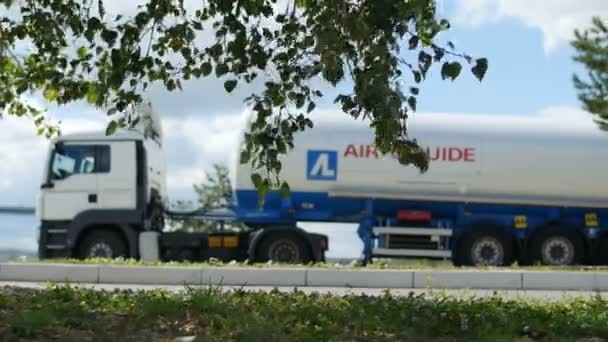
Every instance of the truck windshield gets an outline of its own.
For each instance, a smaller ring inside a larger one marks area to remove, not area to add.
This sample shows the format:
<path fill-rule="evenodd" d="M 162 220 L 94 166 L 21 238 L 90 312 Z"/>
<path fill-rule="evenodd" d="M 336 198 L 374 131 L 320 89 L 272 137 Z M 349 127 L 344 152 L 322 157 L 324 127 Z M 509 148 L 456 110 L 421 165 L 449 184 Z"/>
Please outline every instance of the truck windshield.
<path fill-rule="evenodd" d="M 74 174 L 82 174 L 93 173 L 95 169 L 95 153 L 96 149 L 95 146 L 65 145 L 59 151 L 55 151 L 52 163 L 52 167 L 53 179 L 62 179 Z"/>

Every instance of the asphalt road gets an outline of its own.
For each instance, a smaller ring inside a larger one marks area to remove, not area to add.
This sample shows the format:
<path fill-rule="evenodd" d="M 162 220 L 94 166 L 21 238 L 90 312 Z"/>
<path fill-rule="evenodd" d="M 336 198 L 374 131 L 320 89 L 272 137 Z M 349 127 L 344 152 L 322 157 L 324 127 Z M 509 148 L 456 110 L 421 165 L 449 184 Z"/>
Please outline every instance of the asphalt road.
<path fill-rule="evenodd" d="M 464 299 L 472 297 L 476 297 L 499 296 L 505 299 L 529 299 L 552 300 L 564 300 L 576 298 L 589 298 L 599 296 L 608 300 L 608 292 L 572 291 L 527 291 L 505 290 L 493 291 L 495 290 L 437 290 L 415 289 L 389 289 L 392 295 L 401 296 L 407 296 L 413 292 L 416 296 L 423 293 L 430 295 L 447 295 L 452 297 Z M 356 288 L 324 287 L 301 287 L 297 289 L 307 293 L 329 293 L 340 296 L 345 295 L 354 295 L 381 296 L 385 294 L 386 289 Z M 184 291 L 186 287 L 180 286 L 169 286 L 117 284 L 79 284 L 74 286 L 99 290 L 111 291 L 115 289 L 129 289 L 134 291 L 143 290 L 164 289 L 170 291 Z M 43 288 L 47 285 L 43 283 L 19 282 L 0 282 L 0 291 L 5 287 L 34 288 Z M 248 286 L 243 288 L 234 286 L 224 286 L 223 289 L 229 291 L 236 289 L 242 289 L 250 291 L 272 291 L 275 287 L 264 287 Z M 280 291 L 292 292 L 295 289 L 292 287 L 276 287 Z"/>

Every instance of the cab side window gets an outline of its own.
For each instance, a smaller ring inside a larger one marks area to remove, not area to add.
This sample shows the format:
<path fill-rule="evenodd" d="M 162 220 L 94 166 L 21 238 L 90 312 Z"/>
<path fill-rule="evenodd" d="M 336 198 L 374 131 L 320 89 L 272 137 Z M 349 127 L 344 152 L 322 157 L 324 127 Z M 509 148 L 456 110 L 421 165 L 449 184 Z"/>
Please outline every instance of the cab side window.
<path fill-rule="evenodd" d="M 107 173 L 110 171 L 110 147 L 106 145 L 65 145 L 54 152 L 52 164 L 52 171 L 53 179 L 63 179 L 72 175 L 78 174 Z"/>

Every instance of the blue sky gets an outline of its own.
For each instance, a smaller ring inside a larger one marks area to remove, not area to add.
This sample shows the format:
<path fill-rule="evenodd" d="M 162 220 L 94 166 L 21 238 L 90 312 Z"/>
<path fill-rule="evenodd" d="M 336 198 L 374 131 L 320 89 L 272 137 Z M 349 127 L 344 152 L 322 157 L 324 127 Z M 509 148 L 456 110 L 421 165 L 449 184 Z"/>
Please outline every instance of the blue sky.
<path fill-rule="evenodd" d="M 441 38 L 452 40 L 460 51 L 489 58 L 489 70 L 483 82 L 479 82 L 465 70 L 455 82 L 441 80 L 438 65 L 422 86 L 418 102 L 418 112 L 451 112 L 485 114 L 556 115 L 556 119 L 589 120 L 590 116 L 581 111 L 571 79 L 573 73 L 583 70 L 571 60 L 575 51 L 567 44 L 574 28 L 588 25 L 593 14 L 608 17 L 608 0 L 439 0 L 440 13 L 451 20 L 453 29 Z M 248 89 L 227 95 L 218 81 L 208 80 L 196 83 L 191 81 L 183 93 L 168 94 L 152 92 L 149 96 L 164 117 L 163 125 L 167 136 L 166 141 L 169 189 L 176 198 L 186 198 L 192 195 L 192 184 L 204 178 L 204 172 L 214 162 L 224 162 L 235 146 L 235 127 L 241 122 L 243 109 L 242 97 Z M 0 138 L 0 204 L 20 204 L 33 205 L 38 187 L 45 142 L 33 134 L 31 123 L 10 119 L 0 121 L 3 134 Z M 0 215 L 0 247 L 13 246 L 36 249 L 33 220 Z M 330 234 L 331 256 L 354 257 L 359 256 L 360 245 L 352 226 L 341 227 L 316 225 L 305 228 Z M 103 127 L 104 117 L 89 108 L 74 106 L 54 111 L 55 117 L 64 118 L 64 132 Z M 119 12 L 124 4 L 116 1 L 114 10 Z"/>
<path fill-rule="evenodd" d="M 458 48 L 475 56 L 487 57 L 489 61 L 489 70 L 484 80 L 480 82 L 473 78 L 470 73 L 464 73 L 454 82 L 440 80 L 437 73 L 422 86 L 418 110 L 422 112 L 450 112 L 516 114 L 534 114 L 548 107 L 561 106 L 578 107 L 579 105 L 571 79 L 573 72 L 580 73 L 583 69 L 573 62 L 574 50 L 565 43 L 555 50 L 546 53 L 543 47 L 543 34 L 539 29 L 526 27 L 517 19 L 506 19 L 496 23 L 490 23 L 478 28 L 471 28 L 456 26 L 450 31 L 445 39 L 454 38 Z"/>
<path fill-rule="evenodd" d="M 461 49 L 472 52 L 476 56 L 488 57 L 489 63 L 488 73 L 481 83 L 469 73 L 464 73 L 454 82 L 441 80 L 436 73 L 422 86 L 418 110 L 422 112 L 447 112 L 529 114 L 535 113 L 549 106 L 578 106 L 575 92 L 571 82 L 572 73 L 581 69 L 570 60 L 574 52 L 568 46 L 549 54 L 545 54 L 542 47 L 542 35 L 534 30 L 525 28 L 512 21 L 501 24 L 486 25 L 483 30 L 477 29 L 455 29 L 449 35 L 458 38 Z"/>

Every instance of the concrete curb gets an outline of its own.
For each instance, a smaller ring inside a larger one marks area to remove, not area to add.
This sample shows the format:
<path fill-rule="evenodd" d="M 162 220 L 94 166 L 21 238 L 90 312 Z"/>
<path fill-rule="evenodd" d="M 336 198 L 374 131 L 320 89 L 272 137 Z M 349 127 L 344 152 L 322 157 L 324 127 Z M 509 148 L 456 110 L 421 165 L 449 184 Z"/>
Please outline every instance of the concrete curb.
<path fill-rule="evenodd" d="M 99 282 L 99 271 L 97 266 L 93 265 L 59 264 L 20 264 L 2 263 L 0 266 L 0 280 L 5 281 L 18 281 L 45 282 L 49 281 L 54 282 L 64 282 L 95 283 Z"/>
<path fill-rule="evenodd" d="M 522 278 L 520 272 L 508 271 L 479 271 L 465 270 L 461 271 L 455 270 L 448 270 L 444 271 L 434 270 L 432 271 L 422 270 L 414 272 L 414 288 L 430 288 L 453 289 L 482 289 L 513 290 L 524 289 L 522 285 Z"/>
<path fill-rule="evenodd" d="M 307 279 L 306 286 L 325 287 L 341 287 L 364 288 L 413 288 L 414 273 L 409 270 L 363 270 L 341 269 L 307 269 Z"/>
<path fill-rule="evenodd" d="M 196 285 L 200 284 L 200 269 L 187 267 L 164 267 L 160 268 L 144 266 L 128 266 L 105 265 L 101 266 L 97 266 L 99 274 L 98 283 L 121 284 L 154 285 Z M 0 265 L 0 274 L 2 273 Z"/>
<path fill-rule="evenodd" d="M 302 269 L 282 268 L 258 268 L 236 267 L 210 267 L 206 268 L 200 268 L 201 274 L 201 285 L 215 285 L 238 286 L 280 286 L 301 287 L 306 286 L 306 270 Z"/>
<path fill-rule="evenodd" d="M 315 287 L 443 289 L 529 290 L 564 291 L 570 290 L 593 291 L 608 291 L 608 272 L 529 271 L 515 270 L 486 271 L 464 270 L 377 270 L 353 269 L 287 268 L 223 267 L 157 266 L 49 264 L 45 263 L 0 263 L 0 281 L 47 282 L 149 285 L 185 285 Z"/>

